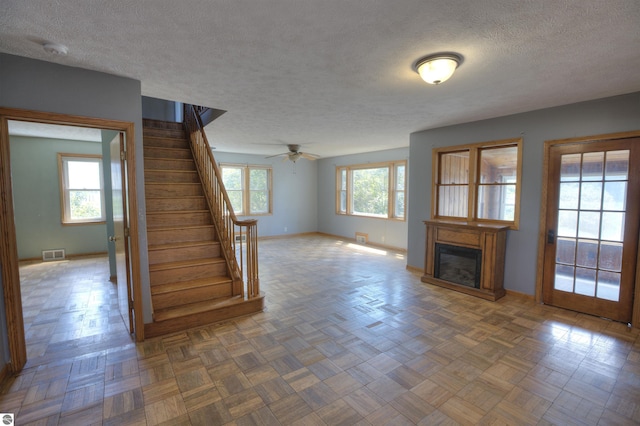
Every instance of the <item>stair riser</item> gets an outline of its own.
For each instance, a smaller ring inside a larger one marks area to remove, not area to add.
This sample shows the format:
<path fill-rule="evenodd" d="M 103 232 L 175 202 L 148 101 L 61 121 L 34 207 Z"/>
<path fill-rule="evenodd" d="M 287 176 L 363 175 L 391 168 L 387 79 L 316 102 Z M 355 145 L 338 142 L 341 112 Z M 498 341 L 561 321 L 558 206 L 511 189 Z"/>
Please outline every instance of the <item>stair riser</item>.
<path fill-rule="evenodd" d="M 144 174 L 146 183 L 199 183 L 200 181 L 199 177 L 196 171 L 179 171 L 157 170 L 147 170 Z"/>
<path fill-rule="evenodd" d="M 157 184 L 151 183 L 145 185 L 145 191 L 146 197 L 170 197 L 193 196 L 202 196 L 204 195 L 201 184 Z"/>
<path fill-rule="evenodd" d="M 162 171 L 171 170 L 196 170 L 195 162 L 191 159 L 182 159 L 178 160 L 172 159 L 150 158 L 144 158 L 144 167 L 146 171 L 155 170 L 164 170 Z"/>
<path fill-rule="evenodd" d="M 176 148 L 189 149 L 189 141 L 185 138 L 172 138 L 164 137 L 152 136 L 144 135 L 143 145 L 146 147 L 155 147 L 172 148 Z"/>
<path fill-rule="evenodd" d="M 218 263 L 200 265 L 156 271 L 150 271 L 150 286 L 197 279 L 201 278 L 221 276 L 226 275 L 226 262 L 216 262 Z"/>
<path fill-rule="evenodd" d="M 232 296 L 232 288 L 231 283 L 224 283 L 210 286 L 184 290 L 160 295 L 156 295 L 152 297 L 152 301 L 154 310 L 164 309 L 181 305 L 219 298 Z"/>
<path fill-rule="evenodd" d="M 146 137 L 146 136 L 167 138 L 186 139 L 186 134 L 184 129 L 169 129 L 149 127 L 144 127 L 143 132 L 143 136 Z"/>
<path fill-rule="evenodd" d="M 214 241 L 216 240 L 214 227 L 207 227 L 188 229 L 148 229 L 147 232 L 148 242 L 149 246 L 173 243 L 188 242 L 210 241 Z"/>
<path fill-rule="evenodd" d="M 169 227 L 186 226 L 209 225 L 213 223 L 212 221 L 210 212 L 207 211 L 203 212 L 187 212 L 173 213 L 169 212 L 155 213 L 151 213 L 147 215 L 147 226 L 151 228 L 156 227 Z"/>
<path fill-rule="evenodd" d="M 208 209 L 205 197 L 194 197 L 192 198 L 155 198 L 147 199 L 146 204 L 147 213 L 153 212 L 166 211 L 202 210 Z"/>
<path fill-rule="evenodd" d="M 145 146 L 143 149 L 143 154 L 145 158 L 154 158 L 177 159 L 192 159 L 192 155 L 190 149 L 167 149 L 163 148 L 149 147 Z"/>
<path fill-rule="evenodd" d="M 215 258 L 220 257 L 220 247 L 218 243 L 212 243 L 211 244 L 185 247 L 179 247 L 163 249 L 149 249 L 149 264 L 152 265 L 169 262 L 211 258 Z"/>

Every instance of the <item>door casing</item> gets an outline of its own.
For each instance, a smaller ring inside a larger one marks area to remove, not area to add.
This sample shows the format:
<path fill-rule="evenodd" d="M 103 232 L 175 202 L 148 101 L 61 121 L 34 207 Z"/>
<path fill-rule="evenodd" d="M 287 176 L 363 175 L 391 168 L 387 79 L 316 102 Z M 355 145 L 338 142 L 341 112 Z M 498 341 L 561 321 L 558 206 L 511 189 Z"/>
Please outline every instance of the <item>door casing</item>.
<path fill-rule="evenodd" d="M 142 302 L 140 282 L 140 249 L 138 240 L 137 199 L 135 172 L 135 140 L 134 123 L 121 121 L 37 111 L 8 108 L 0 108 L 0 256 L 3 292 L 7 324 L 10 361 L 8 368 L 13 373 L 18 373 L 24 366 L 27 359 L 19 276 L 19 269 L 12 194 L 8 121 L 12 120 L 87 127 L 119 131 L 124 133 L 127 141 L 126 162 L 126 171 L 129 185 L 128 203 L 131 212 L 129 226 L 131 238 L 130 255 L 131 259 L 131 278 L 133 282 L 136 341 L 144 340 L 144 325 L 142 315 Z"/>
<path fill-rule="evenodd" d="M 539 233 L 538 238 L 538 253 L 536 277 L 536 284 L 535 301 L 541 304 L 543 300 L 542 295 L 545 261 L 544 257 L 547 225 L 547 199 L 549 191 L 548 185 L 548 181 L 550 170 L 550 162 L 551 148 L 558 145 L 567 144 L 597 142 L 605 140 L 610 140 L 640 137 L 640 131 L 633 131 L 598 135 L 556 140 L 549 140 L 544 142 L 544 156 L 542 190 Z M 640 268 L 636 268 L 635 284 L 634 289 L 634 298 L 632 310 L 632 320 L 631 325 L 634 327 L 640 327 Z M 640 250 L 637 251 L 636 265 L 640 260 Z"/>

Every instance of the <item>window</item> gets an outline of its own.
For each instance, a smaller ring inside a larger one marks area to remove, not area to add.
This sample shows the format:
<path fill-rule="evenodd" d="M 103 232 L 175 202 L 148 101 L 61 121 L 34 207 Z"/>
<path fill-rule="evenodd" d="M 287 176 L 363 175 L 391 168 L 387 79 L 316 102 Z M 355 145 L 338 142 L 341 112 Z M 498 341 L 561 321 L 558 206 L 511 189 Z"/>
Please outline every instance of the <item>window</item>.
<path fill-rule="evenodd" d="M 406 161 L 338 167 L 336 171 L 336 210 L 338 214 L 366 216 L 382 218 L 388 218 L 404 220 L 405 216 L 406 170 Z"/>
<path fill-rule="evenodd" d="M 433 149 L 433 217 L 447 219 L 504 224 L 514 229 L 518 229 L 521 170 L 521 151 L 522 139 L 507 140 L 454 147 L 439 148 Z"/>
<path fill-rule="evenodd" d="M 264 166 L 221 164 L 221 168 L 224 185 L 234 210 L 237 215 L 259 215 L 270 214 L 272 211 L 272 199 L 271 195 L 272 179 L 272 168 Z"/>
<path fill-rule="evenodd" d="M 63 224 L 97 223 L 105 222 L 106 218 L 104 204 L 104 187 L 102 165 L 102 156 L 96 155 L 58 154 L 59 171 L 61 194 L 61 211 Z"/>

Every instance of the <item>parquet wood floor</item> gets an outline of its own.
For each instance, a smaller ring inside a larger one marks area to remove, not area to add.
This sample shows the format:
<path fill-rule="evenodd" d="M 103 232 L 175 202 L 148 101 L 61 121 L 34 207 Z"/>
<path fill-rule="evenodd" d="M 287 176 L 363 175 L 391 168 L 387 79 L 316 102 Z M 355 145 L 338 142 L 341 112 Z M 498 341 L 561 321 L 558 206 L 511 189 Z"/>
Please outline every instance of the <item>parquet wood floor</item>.
<path fill-rule="evenodd" d="M 527 298 L 509 295 L 495 303 L 419 282 L 419 276 L 406 270 L 404 254 L 372 249 L 322 235 L 260 241 L 261 285 L 267 296 L 265 312 L 135 344 L 127 334 L 117 309 L 115 287 L 108 280 L 107 258 L 91 258 L 55 263 L 22 265 L 21 271 L 29 362 L 21 374 L 3 383 L 0 393 L 0 412 L 16 413 L 16 424 L 63 425 L 386 425 L 480 424 L 537 425 L 560 424 L 591 425 L 640 424 L 640 332 L 625 325 L 533 303 Z"/>

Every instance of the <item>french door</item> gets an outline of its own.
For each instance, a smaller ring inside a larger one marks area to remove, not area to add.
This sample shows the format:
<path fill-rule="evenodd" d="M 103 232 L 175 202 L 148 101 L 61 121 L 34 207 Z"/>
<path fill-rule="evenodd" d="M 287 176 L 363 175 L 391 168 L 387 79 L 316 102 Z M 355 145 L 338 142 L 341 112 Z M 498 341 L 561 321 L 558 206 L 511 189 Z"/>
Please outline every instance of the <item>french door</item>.
<path fill-rule="evenodd" d="M 640 138 L 632 138 L 579 143 L 559 144 L 550 147 L 549 168 L 547 187 L 546 231 L 542 293 L 543 303 L 624 322 L 631 323 L 638 243 L 638 229 L 640 214 Z"/>

